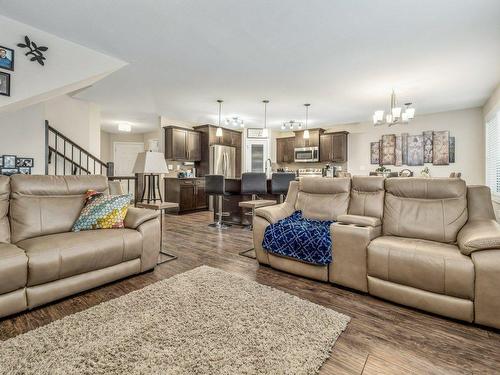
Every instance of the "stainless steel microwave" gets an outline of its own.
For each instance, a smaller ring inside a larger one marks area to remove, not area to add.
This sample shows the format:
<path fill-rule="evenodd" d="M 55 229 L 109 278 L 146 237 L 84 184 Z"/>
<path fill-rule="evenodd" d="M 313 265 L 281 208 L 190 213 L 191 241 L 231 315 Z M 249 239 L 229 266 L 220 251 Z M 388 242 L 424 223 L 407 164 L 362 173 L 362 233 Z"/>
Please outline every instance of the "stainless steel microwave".
<path fill-rule="evenodd" d="M 302 148 L 295 148 L 294 151 L 294 161 L 297 162 L 319 162 L 319 147 L 304 147 Z"/>

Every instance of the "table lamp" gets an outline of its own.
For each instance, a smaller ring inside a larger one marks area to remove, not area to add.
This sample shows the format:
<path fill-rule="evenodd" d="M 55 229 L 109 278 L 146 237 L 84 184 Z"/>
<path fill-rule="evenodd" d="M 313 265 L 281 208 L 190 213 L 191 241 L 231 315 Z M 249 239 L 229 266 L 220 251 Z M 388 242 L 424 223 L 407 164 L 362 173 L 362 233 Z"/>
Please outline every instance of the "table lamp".
<path fill-rule="evenodd" d="M 143 202 L 147 190 L 146 200 L 148 204 L 151 201 L 155 202 L 158 200 L 162 202 L 159 180 L 159 174 L 164 174 L 168 173 L 167 165 L 163 154 L 160 152 L 145 151 L 138 154 L 134 165 L 133 172 L 134 173 L 144 174 L 143 190 L 141 200 Z M 156 191 L 158 191 L 159 198 L 157 198 Z"/>

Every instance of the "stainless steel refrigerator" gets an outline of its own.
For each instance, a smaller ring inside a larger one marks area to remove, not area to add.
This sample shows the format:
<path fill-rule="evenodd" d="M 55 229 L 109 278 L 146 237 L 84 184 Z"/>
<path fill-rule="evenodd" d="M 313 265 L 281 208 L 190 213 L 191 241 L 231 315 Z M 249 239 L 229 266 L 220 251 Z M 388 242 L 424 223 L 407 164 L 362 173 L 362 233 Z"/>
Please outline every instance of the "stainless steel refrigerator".
<path fill-rule="evenodd" d="M 236 148 L 231 146 L 215 145 L 210 146 L 210 174 L 219 174 L 223 175 L 227 178 L 235 178 L 236 168 Z"/>

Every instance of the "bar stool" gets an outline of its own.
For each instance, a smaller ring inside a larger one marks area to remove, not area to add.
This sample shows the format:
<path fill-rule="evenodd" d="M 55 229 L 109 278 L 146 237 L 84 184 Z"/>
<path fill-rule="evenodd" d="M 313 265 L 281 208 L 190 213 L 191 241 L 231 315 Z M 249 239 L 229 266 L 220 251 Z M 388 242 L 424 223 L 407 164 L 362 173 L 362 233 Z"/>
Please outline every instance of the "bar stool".
<path fill-rule="evenodd" d="M 279 203 L 283 203 L 284 197 L 288 192 L 289 185 L 291 181 L 294 181 L 296 177 L 296 173 L 284 172 L 272 173 L 271 187 L 271 191 L 273 195 L 279 195 Z"/>
<path fill-rule="evenodd" d="M 252 229 L 253 227 L 253 220 L 255 216 L 255 210 L 256 208 L 268 206 L 276 204 L 276 200 L 264 200 L 258 198 L 258 194 L 267 194 L 267 177 L 265 173 L 254 172 L 242 173 L 241 184 L 241 195 L 251 195 L 252 199 L 248 201 L 239 202 L 239 207 L 251 209 L 251 212 L 245 214 L 252 216 L 252 224 L 247 228 Z"/>
<path fill-rule="evenodd" d="M 231 226 L 230 224 L 224 224 L 221 219 L 225 216 L 229 216 L 229 212 L 223 212 L 223 196 L 227 194 L 225 191 L 225 180 L 223 175 L 205 175 L 205 192 L 209 195 L 213 195 L 217 200 L 218 208 L 218 212 L 215 212 L 215 206 L 214 209 L 214 216 L 219 216 L 216 222 L 209 224 L 209 226 L 218 228 L 219 229 L 225 229 Z M 216 202 L 214 198 L 214 207 Z"/>

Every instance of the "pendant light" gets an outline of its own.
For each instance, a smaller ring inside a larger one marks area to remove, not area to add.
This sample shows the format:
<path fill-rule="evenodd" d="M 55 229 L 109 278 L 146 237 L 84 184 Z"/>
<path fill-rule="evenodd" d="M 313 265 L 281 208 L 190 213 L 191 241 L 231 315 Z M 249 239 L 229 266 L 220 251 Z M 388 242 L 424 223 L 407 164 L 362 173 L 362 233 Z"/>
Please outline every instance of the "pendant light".
<path fill-rule="evenodd" d="M 309 136 L 308 123 L 308 112 L 310 104 L 304 104 L 304 105 L 306 108 L 306 114 L 305 125 L 305 129 L 303 134 L 303 138 L 305 139 L 309 139 L 310 134 Z"/>
<path fill-rule="evenodd" d="M 218 115 L 218 127 L 216 131 L 216 137 L 221 137 L 223 136 L 223 132 L 221 126 L 221 109 L 223 101 L 223 100 L 218 99 L 217 102 L 219 104 Z"/>
<path fill-rule="evenodd" d="M 265 138 L 269 137 L 268 136 L 267 121 L 267 105 L 269 102 L 269 100 L 265 100 L 261 101 L 264 103 L 264 127 L 262 132 L 262 136 Z"/>

